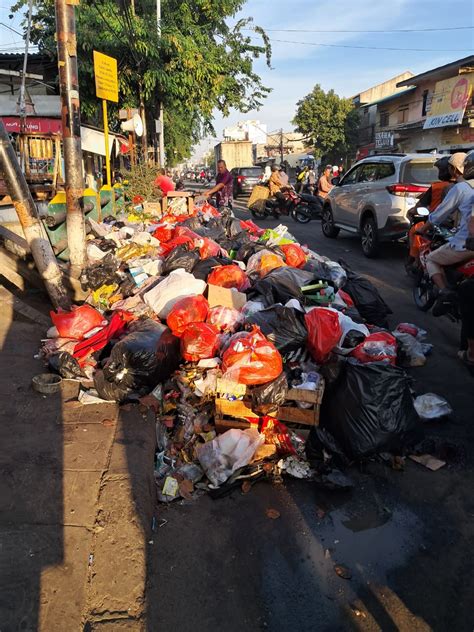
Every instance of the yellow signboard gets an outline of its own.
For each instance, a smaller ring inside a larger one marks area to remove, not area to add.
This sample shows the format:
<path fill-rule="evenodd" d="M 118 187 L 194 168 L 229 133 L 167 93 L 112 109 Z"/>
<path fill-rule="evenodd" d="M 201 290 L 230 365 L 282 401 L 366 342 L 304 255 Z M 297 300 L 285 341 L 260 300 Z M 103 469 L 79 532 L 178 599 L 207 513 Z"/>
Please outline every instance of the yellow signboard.
<path fill-rule="evenodd" d="M 96 94 L 98 98 L 104 99 L 109 101 L 118 102 L 118 86 L 117 63 L 116 59 L 96 51 L 93 51 L 94 67 Z"/>
<path fill-rule="evenodd" d="M 472 93 L 472 89 L 474 81 L 474 73 L 465 73 L 436 83 L 429 114 L 424 125 L 424 129 L 428 129 L 453 125 L 460 125 L 464 116 L 464 112 Z"/>

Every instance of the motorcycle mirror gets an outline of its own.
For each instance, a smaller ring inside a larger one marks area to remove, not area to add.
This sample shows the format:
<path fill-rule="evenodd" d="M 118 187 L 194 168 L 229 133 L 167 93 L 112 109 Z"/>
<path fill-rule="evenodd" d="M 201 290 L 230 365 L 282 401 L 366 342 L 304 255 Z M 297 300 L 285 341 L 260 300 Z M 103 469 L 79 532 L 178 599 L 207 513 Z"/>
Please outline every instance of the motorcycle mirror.
<path fill-rule="evenodd" d="M 425 217 L 429 215 L 430 213 L 430 212 L 427 208 L 423 207 L 418 207 L 420 208 L 416 209 L 416 213 L 418 216 Z"/>
<path fill-rule="evenodd" d="M 340 181 L 340 177 L 335 177 L 333 178 L 332 178 L 331 182 L 334 186 L 338 186 Z"/>

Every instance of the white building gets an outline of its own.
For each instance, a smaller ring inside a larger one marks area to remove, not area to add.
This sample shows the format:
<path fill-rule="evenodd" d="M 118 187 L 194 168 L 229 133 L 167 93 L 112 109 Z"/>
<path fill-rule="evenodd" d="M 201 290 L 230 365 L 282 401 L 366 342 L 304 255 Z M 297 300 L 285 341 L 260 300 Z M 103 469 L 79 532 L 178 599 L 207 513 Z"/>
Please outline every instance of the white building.
<path fill-rule="evenodd" d="M 224 128 L 223 132 L 224 140 L 227 141 L 250 141 L 254 144 L 267 144 L 267 125 L 262 123 L 258 120 L 247 120 L 239 122 L 234 126 Z"/>

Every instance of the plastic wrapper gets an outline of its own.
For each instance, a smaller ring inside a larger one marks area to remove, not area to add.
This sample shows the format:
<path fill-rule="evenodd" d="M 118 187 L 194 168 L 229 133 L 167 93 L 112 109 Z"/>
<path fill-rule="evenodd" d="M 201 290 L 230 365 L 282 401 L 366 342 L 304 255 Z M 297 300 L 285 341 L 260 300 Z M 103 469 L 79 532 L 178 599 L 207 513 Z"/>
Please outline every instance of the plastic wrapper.
<path fill-rule="evenodd" d="M 250 284 L 246 273 L 237 265 L 225 265 L 213 269 L 209 275 L 207 280 L 208 284 L 214 285 L 226 288 L 235 288 L 240 291 L 242 291 L 248 288 Z"/>
<path fill-rule="evenodd" d="M 394 336 L 387 332 L 378 332 L 368 335 L 364 341 L 351 351 L 350 356 L 362 363 L 383 362 L 395 365 L 397 358 L 397 342 Z"/>
<path fill-rule="evenodd" d="M 105 381 L 119 387 L 121 395 L 118 401 L 122 401 L 132 392 L 143 394 L 147 393 L 160 382 L 164 381 L 178 368 L 180 359 L 179 344 L 179 339 L 172 334 L 169 328 L 150 319 L 146 319 L 133 324 L 134 330 L 113 346 L 110 356 L 103 370 L 103 376 Z M 101 397 L 107 399 L 104 385 L 95 379 L 95 386 Z"/>
<path fill-rule="evenodd" d="M 186 326 L 181 336 L 181 350 L 183 358 L 187 361 L 194 362 L 203 359 L 212 358 L 216 356 L 220 345 L 220 336 L 218 330 L 213 326 L 203 322 L 193 323 Z"/>
<path fill-rule="evenodd" d="M 75 306 L 68 312 L 64 311 L 50 312 L 51 319 L 61 338 L 68 338 L 80 340 L 83 339 L 84 335 L 95 328 L 107 324 L 105 319 L 98 311 L 88 304 L 79 306 Z"/>
<path fill-rule="evenodd" d="M 77 360 L 68 352 L 61 352 L 50 357 L 48 363 L 48 368 L 52 371 L 59 374 L 63 379 L 79 379 L 85 376 Z"/>
<path fill-rule="evenodd" d="M 413 324 L 409 323 L 401 323 L 396 326 L 395 332 L 408 334 L 414 337 L 419 341 L 423 340 L 426 335 L 426 331 Z"/>
<path fill-rule="evenodd" d="M 217 306 L 210 309 L 207 318 L 207 322 L 215 327 L 222 333 L 234 333 L 244 321 L 244 317 L 237 309 L 221 306 Z"/>
<path fill-rule="evenodd" d="M 406 333 L 395 330 L 393 333 L 398 343 L 398 357 L 400 366 L 411 367 L 422 366 L 426 363 L 425 350 L 425 345 L 422 343 L 415 337 L 409 333 Z"/>
<path fill-rule="evenodd" d="M 265 276 L 274 269 L 286 266 L 286 264 L 280 256 L 269 250 L 261 250 L 250 257 L 247 264 L 247 274 L 252 275 L 257 275 L 261 278 Z"/>
<path fill-rule="evenodd" d="M 173 334 L 180 337 L 187 326 L 192 323 L 205 322 L 207 318 L 209 310 L 209 305 L 207 300 L 201 295 L 191 296 L 179 300 L 173 307 L 167 317 L 167 323 Z"/>
<path fill-rule="evenodd" d="M 301 287 L 309 284 L 314 278 L 313 273 L 286 266 L 272 271 L 262 279 L 258 280 L 249 292 L 248 295 L 251 300 L 265 300 L 267 307 L 279 303 L 285 304 L 288 300 L 295 298 L 302 299 Z"/>
<path fill-rule="evenodd" d="M 164 279 L 150 290 L 144 294 L 144 301 L 160 318 L 165 319 L 176 302 L 185 296 L 189 296 L 203 294 L 206 287 L 206 283 L 183 270 L 178 269 L 173 271 Z"/>
<path fill-rule="evenodd" d="M 308 332 L 308 348 L 314 360 L 319 364 L 321 364 L 328 360 L 330 353 L 338 344 L 342 335 L 342 329 L 339 320 L 338 313 L 334 310 L 321 307 L 316 307 L 306 314 L 305 319 L 306 325 Z"/>
<path fill-rule="evenodd" d="M 305 345 L 307 337 L 307 331 L 305 323 L 304 314 L 292 308 L 275 305 L 253 314 L 247 317 L 247 322 L 257 325 L 265 336 L 268 338 L 283 355 L 291 351 L 297 350 Z"/>
<path fill-rule="evenodd" d="M 417 413 L 422 420 L 427 421 L 451 415 L 453 411 L 447 400 L 440 396 L 432 393 L 429 393 L 416 397 L 414 401 L 414 406 Z"/>
<path fill-rule="evenodd" d="M 268 416 L 264 416 L 261 421 L 260 426 L 260 431 L 264 438 L 265 444 L 275 445 L 278 455 L 283 456 L 296 455 L 296 451 L 292 441 L 292 434 L 284 424 L 276 419 Z"/>
<path fill-rule="evenodd" d="M 181 268 L 188 272 L 192 272 L 195 265 L 200 259 L 199 252 L 195 250 L 188 250 L 187 246 L 181 245 L 172 250 L 165 258 L 163 262 L 162 273 L 166 275 L 173 271 Z"/>
<path fill-rule="evenodd" d="M 247 333 L 235 334 L 231 339 L 227 348 L 222 357 L 222 368 L 225 378 L 247 385 L 259 385 L 274 380 L 281 374 L 283 367 L 281 355 L 272 343 L 265 338 L 258 328 L 254 327 L 252 331 Z"/>
<path fill-rule="evenodd" d="M 362 317 L 369 323 L 386 328 L 387 326 L 387 316 L 393 312 L 387 305 L 379 293 L 377 289 L 367 278 L 357 275 L 346 268 L 347 275 L 347 279 L 344 285 L 344 291 L 349 294 Z"/>
<path fill-rule="evenodd" d="M 264 437 L 260 435 L 256 429 L 251 428 L 246 430 L 231 429 L 215 438 L 211 441 L 197 447 L 197 454 L 199 461 L 211 483 L 215 486 L 219 486 L 230 478 L 234 472 L 250 463 L 257 450 L 264 442 Z"/>
<path fill-rule="evenodd" d="M 358 460 L 382 452 L 392 452 L 396 454 L 403 454 L 419 441 L 423 431 L 413 404 L 410 387 L 411 380 L 402 369 L 386 364 L 375 363 L 369 364 L 360 364 L 349 361 L 344 363 L 344 367 L 337 381 L 326 388 L 320 412 L 320 426 L 311 429 L 307 444 L 308 457 L 322 447 L 335 454 L 343 454 L 350 460 Z"/>
<path fill-rule="evenodd" d="M 280 247 L 284 254 L 287 265 L 292 267 L 299 268 L 303 268 L 306 262 L 307 257 L 304 251 L 301 246 L 295 243 L 290 244 L 284 244 L 280 246 Z"/>
<path fill-rule="evenodd" d="M 288 389 L 288 383 L 285 373 L 282 373 L 277 379 L 260 386 L 255 386 L 251 391 L 252 411 L 260 415 L 267 415 L 271 412 L 275 411 L 278 407 L 284 405 Z"/>

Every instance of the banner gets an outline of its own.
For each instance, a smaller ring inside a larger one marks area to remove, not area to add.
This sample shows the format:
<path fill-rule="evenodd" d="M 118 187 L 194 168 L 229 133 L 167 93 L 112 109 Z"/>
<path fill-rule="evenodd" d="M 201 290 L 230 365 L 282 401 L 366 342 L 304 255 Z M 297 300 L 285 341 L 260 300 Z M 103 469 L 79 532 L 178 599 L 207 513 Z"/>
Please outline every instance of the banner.
<path fill-rule="evenodd" d="M 424 124 L 423 129 L 430 129 L 461 124 L 466 107 L 471 97 L 474 78 L 474 73 L 467 73 L 436 83 L 430 110 Z"/>

